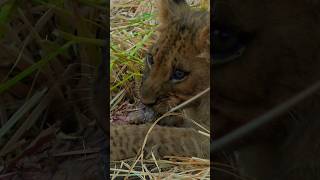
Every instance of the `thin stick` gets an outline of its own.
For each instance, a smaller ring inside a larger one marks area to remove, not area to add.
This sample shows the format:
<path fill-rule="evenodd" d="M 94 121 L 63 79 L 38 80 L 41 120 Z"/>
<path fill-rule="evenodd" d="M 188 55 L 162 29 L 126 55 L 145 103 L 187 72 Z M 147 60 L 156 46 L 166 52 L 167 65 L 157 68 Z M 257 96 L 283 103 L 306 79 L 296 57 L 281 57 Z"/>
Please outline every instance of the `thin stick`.
<path fill-rule="evenodd" d="M 226 146 L 247 135 L 260 127 L 261 127 L 266 124 L 269 123 L 277 117 L 281 115 L 300 102 L 316 92 L 320 89 L 320 81 L 318 81 L 309 87 L 283 103 L 272 109 L 268 112 L 257 118 L 244 125 L 230 133 L 219 139 L 211 143 L 211 152 L 216 152 L 220 150 Z"/>

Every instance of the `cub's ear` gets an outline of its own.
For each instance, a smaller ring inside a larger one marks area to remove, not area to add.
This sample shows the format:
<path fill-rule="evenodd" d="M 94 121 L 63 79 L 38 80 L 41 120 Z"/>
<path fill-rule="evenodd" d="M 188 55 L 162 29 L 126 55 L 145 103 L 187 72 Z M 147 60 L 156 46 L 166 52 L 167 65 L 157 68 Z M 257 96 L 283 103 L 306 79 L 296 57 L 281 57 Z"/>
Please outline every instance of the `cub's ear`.
<path fill-rule="evenodd" d="M 162 24 L 166 24 L 173 20 L 174 18 L 178 16 L 182 9 L 187 8 L 188 6 L 185 0 L 157 0 L 158 2 L 159 15 L 158 16 L 161 25 Z"/>

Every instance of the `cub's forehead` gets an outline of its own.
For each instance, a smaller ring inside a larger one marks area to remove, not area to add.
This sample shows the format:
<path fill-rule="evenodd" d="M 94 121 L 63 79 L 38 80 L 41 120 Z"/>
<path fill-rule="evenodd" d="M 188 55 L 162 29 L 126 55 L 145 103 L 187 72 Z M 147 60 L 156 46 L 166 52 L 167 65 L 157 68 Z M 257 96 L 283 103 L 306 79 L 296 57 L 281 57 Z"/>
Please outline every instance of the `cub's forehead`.
<path fill-rule="evenodd" d="M 175 24 L 171 26 L 168 26 L 166 29 L 159 32 L 157 41 L 156 42 L 153 49 L 158 50 L 170 51 L 173 50 L 180 50 L 184 47 L 191 46 L 193 46 L 196 38 L 197 30 L 196 28 L 192 28 L 188 25 L 182 24 Z"/>
<path fill-rule="evenodd" d="M 169 56 L 173 53 L 176 53 L 181 51 L 186 45 L 191 44 L 188 41 L 189 38 L 186 36 L 192 36 L 192 34 L 187 34 L 181 31 L 176 31 L 173 29 L 169 29 L 166 31 L 161 33 L 158 38 L 156 42 L 152 45 L 149 51 L 152 55 L 159 58 L 165 56 Z"/>
<path fill-rule="evenodd" d="M 161 24 L 158 29 L 156 43 L 150 48 L 149 53 L 153 55 L 154 62 L 155 61 L 161 62 L 165 61 L 170 62 L 168 61 L 174 62 L 181 59 L 185 59 L 183 57 L 189 56 L 193 56 L 195 54 L 199 53 L 200 49 L 196 47 L 196 42 L 199 38 L 198 35 L 200 30 L 207 26 L 209 15 L 209 13 L 203 12 L 195 12 L 191 11 L 180 16 L 182 17 L 178 17 L 171 21 L 166 22 L 165 24 Z"/>

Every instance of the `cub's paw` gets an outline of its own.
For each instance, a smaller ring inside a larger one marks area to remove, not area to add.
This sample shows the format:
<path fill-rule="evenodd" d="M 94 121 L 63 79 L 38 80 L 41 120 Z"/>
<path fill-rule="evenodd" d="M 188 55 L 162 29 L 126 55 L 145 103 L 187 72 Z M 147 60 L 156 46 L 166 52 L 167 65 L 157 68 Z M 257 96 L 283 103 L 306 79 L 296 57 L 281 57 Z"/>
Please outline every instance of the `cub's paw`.
<path fill-rule="evenodd" d="M 129 113 L 127 119 L 127 120 L 129 123 L 130 124 L 143 124 L 153 122 L 156 120 L 156 114 L 152 109 L 145 106 L 142 106 L 142 107 L 135 111 Z"/>
<path fill-rule="evenodd" d="M 134 124 L 138 125 L 139 124 L 152 123 L 158 119 L 161 115 L 154 112 L 151 108 L 147 107 L 143 107 L 145 108 L 140 108 L 140 109 L 129 113 L 126 121 L 130 123 L 128 124 Z M 179 127 L 184 127 L 185 123 L 185 119 L 181 116 L 169 116 L 162 118 L 158 123 L 158 125 L 162 126 Z"/>

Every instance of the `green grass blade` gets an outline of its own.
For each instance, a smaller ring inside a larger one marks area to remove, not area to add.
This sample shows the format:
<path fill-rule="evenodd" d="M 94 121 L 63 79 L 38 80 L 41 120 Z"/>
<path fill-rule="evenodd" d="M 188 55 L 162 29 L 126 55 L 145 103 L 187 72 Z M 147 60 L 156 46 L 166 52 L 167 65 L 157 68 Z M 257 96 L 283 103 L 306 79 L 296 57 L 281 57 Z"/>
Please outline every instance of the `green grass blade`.
<path fill-rule="evenodd" d="M 66 50 L 73 44 L 76 42 L 70 41 L 68 42 L 59 48 L 55 51 L 51 53 L 47 56 L 42 59 L 26 69 L 14 77 L 2 84 L 0 84 L 0 94 L 4 92 L 16 84 L 23 79 L 27 77 L 40 68 L 45 65 L 49 63 L 48 62 Z"/>
<path fill-rule="evenodd" d="M 21 108 L 14 113 L 14 114 L 0 130 L 0 138 L 1 140 L 2 136 L 6 134 L 18 121 L 23 116 L 33 108 L 40 100 L 47 91 L 47 89 L 43 89 L 42 91 L 38 92 L 37 92 L 27 101 L 26 101 L 24 105 L 20 107 Z"/>
<path fill-rule="evenodd" d="M 105 44 L 105 40 L 100 39 L 96 39 L 92 38 L 82 37 L 76 36 L 72 34 L 58 30 L 56 30 L 55 29 L 54 34 L 56 34 L 67 40 L 73 41 L 77 43 L 94 44 L 92 45 L 103 46 Z"/>

